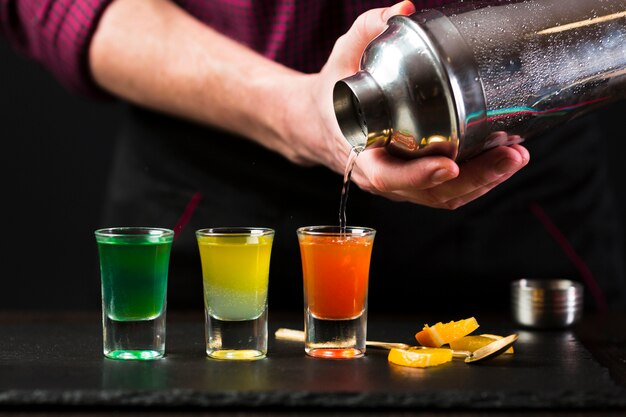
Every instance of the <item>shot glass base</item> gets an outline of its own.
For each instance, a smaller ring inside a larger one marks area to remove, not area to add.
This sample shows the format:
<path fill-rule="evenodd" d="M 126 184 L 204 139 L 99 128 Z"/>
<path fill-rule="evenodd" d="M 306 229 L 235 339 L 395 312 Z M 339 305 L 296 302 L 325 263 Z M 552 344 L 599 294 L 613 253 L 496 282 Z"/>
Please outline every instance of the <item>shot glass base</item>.
<path fill-rule="evenodd" d="M 155 318 L 144 320 L 135 320 L 129 321 L 113 320 L 104 313 L 103 322 L 103 352 L 105 357 L 113 359 L 124 360 L 153 360 L 162 358 L 165 354 L 165 326 L 166 322 L 165 313 L 161 313 L 161 315 Z"/>
<path fill-rule="evenodd" d="M 305 353 L 311 357 L 331 359 L 348 359 L 363 357 L 366 351 L 352 348 L 348 349 L 324 348 L 305 349 Z"/>
<path fill-rule="evenodd" d="M 347 359 L 358 358 L 364 356 L 366 349 L 366 330 L 367 314 L 365 310 L 359 317 L 341 320 L 335 319 L 321 319 L 313 315 L 308 309 L 305 313 L 305 353 L 311 357 L 333 359 Z"/>
<path fill-rule="evenodd" d="M 266 353 L 258 350 L 207 350 L 206 355 L 214 359 L 227 360 L 255 360 L 262 359 L 266 357 Z"/>
<path fill-rule="evenodd" d="M 267 307 L 260 316 L 251 320 L 223 320 L 212 316 L 205 311 L 206 327 L 206 353 L 208 357 L 217 359 L 228 360 L 256 360 L 265 358 L 267 353 L 268 334 L 267 331 Z"/>
<path fill-rule="evenodd" d="M 153 360 L 162 358 L 165 354 L 162 352 L 151 350 L 116 350 L 114 351 L 106 352 L 104 353 L 106 357 L 111 359 L 126 360 Z"/>

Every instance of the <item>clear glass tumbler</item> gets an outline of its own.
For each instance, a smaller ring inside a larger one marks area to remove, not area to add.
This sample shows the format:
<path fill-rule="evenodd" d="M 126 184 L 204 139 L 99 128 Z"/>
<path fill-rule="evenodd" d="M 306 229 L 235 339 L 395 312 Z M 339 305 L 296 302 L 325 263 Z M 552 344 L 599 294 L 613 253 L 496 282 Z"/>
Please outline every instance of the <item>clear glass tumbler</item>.
<path fill-rule="evenodd" d="M 375 233 L 374 229 L 362 227 L 317 226 L 301 227 L 297 231 L 301 253 L 303 274 L 305 317 L 304 324 L 306 354 L 314 357 L 340 359 L 361 357 L 365 354 L 366 344 L 367 306 L 369 271 L 371 255 Z"/>
<path fill-rule="evenodd" d="M 159 359 L 165 355 L 166 320 L 166 301 L 169 261 L 174 232 L 168 229 L 148 227 L 117 227 L 96 230 L 95 235 L 99 251 L 101 279 L 103 325 L 103 350 L 106 357 L 117 359 L 142 360 Z"/>
<path fill-rule="evenodd" d="M 210 358 L 233 360 L 254 360 L 266 357 L 268 340 L 267 319 L 267 298 L 271 252 L 274 235 L 274 230 L 266 228 L 240 227 L 205 228 L 196 232 L 202 267 L 204 295 L 206 352 Z"/>

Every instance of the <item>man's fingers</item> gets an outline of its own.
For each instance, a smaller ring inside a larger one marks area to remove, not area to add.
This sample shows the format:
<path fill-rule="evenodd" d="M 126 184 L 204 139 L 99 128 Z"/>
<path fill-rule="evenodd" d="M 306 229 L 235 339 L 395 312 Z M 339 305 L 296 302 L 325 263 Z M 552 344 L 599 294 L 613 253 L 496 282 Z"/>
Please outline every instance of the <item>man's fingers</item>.
<path fill-rule="evenodd" d="M 405 191 L 409 193 L 430 188 L 436 185 L 449 180 L 457 176 L 459 171 L 458 167 L 455 162 L 448 158 L 436 156 L 419 158 L 412 160 L 404 160 L 391 156 L 383 147 L 364 151 L 359 156 L 356 164 L 355 181 L 359 182 L 359 176 L 365 177 L 364 183 L 370 183 L 374 191 L 382 194 Z"/>
<path fill-rule="evenodd" d="M 512 176 L 516 172 L 529 162 L 529 152 L 519 144 L 511 146 L 494 148 L 459 166 L 453 161 L 444 157 L 425 157 L 407 161 L 392 157 L 382 148 L 364 151 L 357 160 L 357 168 L 353 177 L 357 183 L 366 185 L 369 191 L 394 199 L 400 199 L 433 207 L 454 209 L 483 195 Z"/>
<path fill-rule="evenodd" d="M 525 148 L 519 145 L 513 145 L 509 147 L 503 146 L 491 149 L 480 155 L 466 162 L 462 166 L 462 175 L 457 179 L 459 188 L 467 190 L 477 189 L 500 180 L 507 175 L 509 176 L 516 172 L 528 163 L 529 159 L 529 153 Z"/>
<path fill-rule="evenodd" d="M 431 193 L 442 206 L 449 209 L 455 209 L 482 196 L 511 177 L 528 163 L 530 157 L 528 151 L 520 145 L 515 145 L 508 147 L 501 147 L 493 149 L 482 155 L 462 165 L 459 177 L 444 184 Z"/>

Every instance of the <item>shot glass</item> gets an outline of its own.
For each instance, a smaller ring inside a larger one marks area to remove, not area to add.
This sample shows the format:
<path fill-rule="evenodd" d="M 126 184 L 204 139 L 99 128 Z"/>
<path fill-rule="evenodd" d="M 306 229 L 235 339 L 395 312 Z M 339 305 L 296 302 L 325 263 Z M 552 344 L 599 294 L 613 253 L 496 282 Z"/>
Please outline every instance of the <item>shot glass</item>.
<path fill-rule="evenodd" d="M 303 275 L 305 316 L 304 320 L 305 342 L 305 351 L 308 356 L 323 358 L 344 359 L 361 357 L 365 354 L 366 346 L 367 308 L 369 271 L 371 255 L 375 233 L 374 229 L 362 227 L 317 226 L 301 227 L 297 231 L 301 254 Z"/>
<path fill-rule="evenodd" d="M 169 261 L 174 232 L 168 229 L 148 227 L 117 227 L 96 230 L 95 235 L 99 251 L 101 279 L 103 325 L 103 352 L 107 358 L 130 360 L 149 360 L 162 358 L 165 353 L 166 327 L 166 299 Z"/>
<path fill-rule="evenodd" d="M 267 311 L 267 296 L 271 253 L 274 231 L 268 228 L 236 227 L 224 227 L 203 229 L 196 231 L 202 267 L 204 295 L 206 353 L 210 358 L 230 360 L 254 360 L 266 357 L 268 340 Z"/>

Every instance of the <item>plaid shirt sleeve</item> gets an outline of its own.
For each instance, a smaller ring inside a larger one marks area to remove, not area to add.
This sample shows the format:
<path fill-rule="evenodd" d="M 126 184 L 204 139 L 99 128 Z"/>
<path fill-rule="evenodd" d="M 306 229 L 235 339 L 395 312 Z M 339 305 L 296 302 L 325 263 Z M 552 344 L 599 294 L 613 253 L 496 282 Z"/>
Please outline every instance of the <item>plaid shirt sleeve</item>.
<path fill-rule="evenodd" d="M 264 0 L 173 0 L 181 7 L 202 22 L 230 37 L 251 47 L 268 58 L 304 72 L 315 72 L 319 70 L 327 58 L 337 37 L 347 30 L 360 13 L 374 7 L 390 6 L 399 0 Z M 0 0 L 0 35 L 4 35 L 13 46 L 51 71 L 63 85 L 76 92 L 95 97 L 107 97 L 106 93 L 97 87 L 91 76 L 88 64 L 88 51 L 91 40 L 103 11 L 114 0 Z M 433 7 L 455 2 L 460 0 L 413 0 L 418 9 Z"/>
<path fill-rule="evenodd" d="M 88 65 L 88 47 L 99 20 L 105 8 L 113 0 L 0 0 L 0 32 L 14 48 L 43 65 L 66 87 L 78 93 L 95 97 L 106 97 L 105 93 L 97 87 L 91 76 Z"/>

